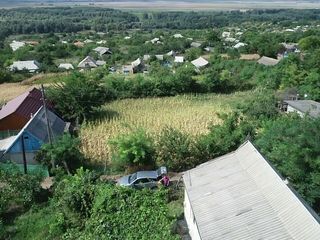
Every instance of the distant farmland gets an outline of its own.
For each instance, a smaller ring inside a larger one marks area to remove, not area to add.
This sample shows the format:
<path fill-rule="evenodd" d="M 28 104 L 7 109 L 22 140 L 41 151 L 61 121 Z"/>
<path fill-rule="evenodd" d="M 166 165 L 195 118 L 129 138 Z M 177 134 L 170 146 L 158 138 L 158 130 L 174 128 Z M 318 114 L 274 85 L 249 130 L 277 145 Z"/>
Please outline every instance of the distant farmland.
<path fill-rule="evenodd" d="M 268 1 L 264 0 L 260 1 L 255 0 L 247 1 L 218 1 L 214 0 L 186 1 L 177 1 L 173 0 L 161 1 L 132 1 L 128 0 L 124 1 L 78 1 L 65 0 L 55 1 L 25 0 L 19 1 L 20 0 L 12 1 L 0 0 L 0 7 L 11 7 L 30 6 L 34 7 L 55 6 L 90 6 L 116 8 L 130 10 L 145 9 L 174 11 L 181 10 L 231 10 L 265 9 L 293 8 L 298 9 L 309 9 L 320 8 L 320 1 L 288 1 L 284 0 L 276 1 Z"/>

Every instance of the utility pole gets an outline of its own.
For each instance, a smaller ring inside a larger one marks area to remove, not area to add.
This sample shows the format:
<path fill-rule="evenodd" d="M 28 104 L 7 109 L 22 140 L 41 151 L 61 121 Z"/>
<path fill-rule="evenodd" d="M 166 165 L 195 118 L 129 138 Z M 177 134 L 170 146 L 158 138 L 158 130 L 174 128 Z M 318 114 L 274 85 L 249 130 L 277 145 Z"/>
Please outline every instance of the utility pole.
<path fill-rule="evenodd" d="M 41 84 L 42 101 L 45 114 L 46 122 L 47 131 L 49 144 L 52 145 L 52 136 L 51 131 L 50 124 L 48 116 L 47 108 L 46 103 L 45 93 L 43 84 Z M 51 159 L 52 170 L 53 169 L 55 168 L 55 164 L 54 159 Z"/>
<path fill-rule="evenodd" d="M 25 148 L 24 139 L 24 135 L 23 132 L 20 138 L 21 138 L 22 153 L 23 157 L 24 173 L 27 174 L 27 164 L 26 155 Z"/>

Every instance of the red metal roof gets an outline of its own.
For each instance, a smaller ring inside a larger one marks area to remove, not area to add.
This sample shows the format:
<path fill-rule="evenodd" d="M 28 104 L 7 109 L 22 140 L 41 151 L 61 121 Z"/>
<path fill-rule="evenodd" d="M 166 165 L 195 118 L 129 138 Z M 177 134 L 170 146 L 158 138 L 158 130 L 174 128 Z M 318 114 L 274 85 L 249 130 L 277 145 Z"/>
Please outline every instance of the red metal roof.
<path fill-rule="evenodd" d="M 24 93 L 13 99 L 4 105 L 0 111 L 0 120 L 1 120 L 10 115 L 13 113 L 16 113 L 21 116 L 27 118 L 25 119 L 30 119 L 32 114 L 35 114 L 42 105 L 42 101 L 41 99 L 42 95 L 40 90 L 36 88 L 33 88 L 33 89 L 29 91 Z"/>

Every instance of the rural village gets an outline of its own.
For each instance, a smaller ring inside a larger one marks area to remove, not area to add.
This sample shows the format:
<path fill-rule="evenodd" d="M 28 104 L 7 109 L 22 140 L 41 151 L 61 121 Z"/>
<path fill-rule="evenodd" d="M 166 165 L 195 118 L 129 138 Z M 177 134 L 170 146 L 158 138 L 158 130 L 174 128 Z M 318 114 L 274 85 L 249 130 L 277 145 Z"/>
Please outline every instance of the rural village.
<path fill-rule="evenodd" d="M 0 239 L 209 239 L 285 239 L 318 240 L 320 232 L 320 10 L 261 10 L 218 12 L 132 12 L 90 7 L 48 8 L 34 8 L 0 9 L 0 128 Z M 44 16 L 48 19 L 44 24 L 35 19 Z M 24 30 L 23 23 L 28 16 L 28 25 Z"/>

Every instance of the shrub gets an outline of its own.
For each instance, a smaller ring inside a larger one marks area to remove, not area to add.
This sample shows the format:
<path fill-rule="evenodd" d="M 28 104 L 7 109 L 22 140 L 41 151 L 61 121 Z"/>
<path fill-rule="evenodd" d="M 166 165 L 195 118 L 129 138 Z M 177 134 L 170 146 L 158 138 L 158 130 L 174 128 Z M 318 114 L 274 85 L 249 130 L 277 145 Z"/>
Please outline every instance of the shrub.
<path fill-rule="evenodd" d="M 80 150 L 80 140 L 77 138 L 73 138 L 70 134 L 66 134 L 52 144 L 44 144 L 39 151 L 36 156 L 36 160 L 41 163 L 49 167 L 51 167 L 54 161 L 55 167 L 59 166 L 64 167 L 67 172 L 73 172 L 82 165 L 84 158 Z"/>
<path fill-rule="evenodd" d="M 80 239 L 94 239 L 98 236 L 102 239 L 129 239 L 127 240 L 140 239 L 144 240 L 151 239 L 178 239 L 178 237 L 172 233 L 171 229 L 175 218 L 169 216 L 167 193 L 164 189 L 161 189 L 154 191 L 146 189 L 139 191 L 129 188 L 117 187 L 110 185 L 100 185 L 96 193 L 96 196 L 93 205 L 90 219 L 86 220 L 86 226 L 85 233 L 79 234 L 78 235 Z"/>
<path fill-rule="evenodd" d="M 148 165 L 149 166 L 154 164 L 154 153 L 155 153 L 153 140 L 143 129 L 139 128 L 131 133 L 132 134 L 120 135 L 115 139 L 110 141 L 112 148 L 113 146 L 112 153 L 112 158 L 114 165 L 121 168 L 126 167 L 135 167 L 133 166 L 139 167 Z"/>
<path fill-rule="evenodd" d="M 37 201 L 40 195 L 41 191 L 40 183 L 44 177 L 40 174 L 36 174 L 30 175 L 23 174 L 16 166 L 12 165 L 13 166 L 5 169 L 0 166 L 0 225 L 1 227 L 3 214 L 6 213 L 10 207 L 15 206 L 16 209 L 24 210 L 30 207 L 33 203 Z M 3 233 L 0 230 L 0 238 Z"/>
<path fill-rule="evenodd" d="M 254 127 L 251 123 L 244 120 L 239 114 L 240 113 L 235 112 L 234 114 L 221 116 L 224 120 L 223 124 L 216 126 L 212 126 L 209 133 L 201 137 L 198 143 L 199 156 L 204 162 L 208 160 L 225 154 L 236 149 L 237 147 L 245 141 L 246 137 L 254 134 Z"/>
<path fill-rule="evenodd" d="M 187 134 L 173 128 L 168 127 L 163 129 L 160 135 L 156 145 L 156 159 L 157 165 L 164 165 L 168 167 L 172 171 L 177 171 L 179 172 L 184 170 L 189 169 L 195 166 L 199 163 L 199 159 L 197 159 L 197 153 L 195 140 Z"/>

